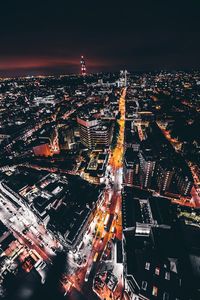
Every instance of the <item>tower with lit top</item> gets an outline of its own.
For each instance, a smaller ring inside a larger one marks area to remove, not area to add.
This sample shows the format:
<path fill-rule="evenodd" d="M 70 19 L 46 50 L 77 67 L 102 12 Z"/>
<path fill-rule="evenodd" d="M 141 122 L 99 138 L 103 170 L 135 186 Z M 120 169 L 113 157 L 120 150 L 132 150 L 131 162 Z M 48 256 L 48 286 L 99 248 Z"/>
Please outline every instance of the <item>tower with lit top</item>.
<path fill-rule="evenodd" d="M 85 61 L 83 56 L 81 56 L 80 65 L 81 63 L 81 75 L 84 76 L 86 75 L 86 66 Z"/>

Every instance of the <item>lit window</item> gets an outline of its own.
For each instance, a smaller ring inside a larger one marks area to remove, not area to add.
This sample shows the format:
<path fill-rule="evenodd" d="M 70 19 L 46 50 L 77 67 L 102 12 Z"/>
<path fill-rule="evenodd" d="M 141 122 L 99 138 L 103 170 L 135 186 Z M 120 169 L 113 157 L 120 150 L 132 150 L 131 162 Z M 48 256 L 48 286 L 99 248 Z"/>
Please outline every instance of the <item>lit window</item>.
<path fill-rule="evenodd" d="M 158 288 L 155 286 L 153 286 L 152 294 L 153 296 L 157 296 L 158 292 Z"/>
<path fill-rule="evenodd" d="M 160 268 L 158 267 L 156 267 L 155 270 L 155 274 L 159 276 L 160 272 Z"/>
<path fill-rule="evenodd" d="M 170 272 L 166 272 L 165 274 L 165 278 L 166 280 L 170 280 Z"/>
<path fill-rule="evenodd" d="M 149 270 L 150 268 L 150 263 L 148 262 L 146 262 L 145 267 L 146 270 Z"/>

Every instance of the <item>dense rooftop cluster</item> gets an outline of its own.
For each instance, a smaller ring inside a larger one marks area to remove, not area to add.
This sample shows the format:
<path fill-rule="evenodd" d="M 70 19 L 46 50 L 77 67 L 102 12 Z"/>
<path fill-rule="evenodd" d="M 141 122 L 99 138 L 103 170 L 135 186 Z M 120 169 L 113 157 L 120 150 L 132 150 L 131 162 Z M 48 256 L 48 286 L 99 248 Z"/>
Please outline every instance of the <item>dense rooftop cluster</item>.
<path fill-rule="evenodd" d="M 45 282 L 54 257 L 59 257 L 60 250 L 65 253 L 62 276 L 58 281 L 62 284 L 61 293 L 66 294 L 87 291 L 88 299 L 95 299 L 96 295 L 102 299 L 118 299 L 124 295 L 129 299 L 160 299 L 165 300 L 198 299 L 199 279 L 200 191 L 200 176 L 199 159 L 200 143 L 199 136 L 196 132 L 199 127 L 200 97 L 200 73 L 196 71 L 186 72 L 176 71 L 172 72 L 130 73 L 124 71 L 119 73 L 102 73 L 79 76 L 35 77 L 8 79 L 0 80 L 0 215 L 2 223 L 0 225 L 0 293 L 5 296 L 14 280 L 29 281 L 28 275 L 40 285 Z"/>

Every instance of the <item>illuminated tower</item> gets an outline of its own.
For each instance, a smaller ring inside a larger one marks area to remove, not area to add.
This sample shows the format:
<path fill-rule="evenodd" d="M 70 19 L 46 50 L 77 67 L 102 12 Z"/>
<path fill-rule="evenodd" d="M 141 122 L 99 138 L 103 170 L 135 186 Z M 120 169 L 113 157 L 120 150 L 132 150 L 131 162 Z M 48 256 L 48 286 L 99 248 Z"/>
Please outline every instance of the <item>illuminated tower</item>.
<path fill-rule="evenodd" d="M 81 63 L 81 75 L 84 76 L 86 75 L 86 66 L 85 61 L 83 56 L 81 56 L 80 65 Z"/>

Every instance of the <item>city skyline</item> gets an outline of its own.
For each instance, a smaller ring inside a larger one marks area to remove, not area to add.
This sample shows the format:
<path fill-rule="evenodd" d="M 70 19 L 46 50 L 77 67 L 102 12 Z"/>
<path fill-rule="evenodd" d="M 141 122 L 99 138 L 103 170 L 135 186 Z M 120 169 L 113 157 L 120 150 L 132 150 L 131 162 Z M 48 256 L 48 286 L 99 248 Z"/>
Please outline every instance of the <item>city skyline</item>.
<path fill-rule="evenodd" d="M 0 12 L 0 299 L 5 300 L 200 300 L 200 119 L 200 0 L 169 0 L 79 1 L 59 0 L 11 1 L 2 2 Z"/>
<path fill-rule="evenodd" d="M 0 76 L 54 75 L 75 73 L 79 73 L 79 59 L 82 54 L 86 59 L 89 73 L 105 71 L 116 71 L 122 68 L 127 68 L 131 71 L 151 71 L 157 69 L 198 69 L 200 64 L 199 55 L 200 48 L 199 35 L 199 17 L 200 5 L 198 1 L 192 0 L 189 5 L 186 1 L 170 1 L 166 2 L 156 1 L 127 1 L 123 3 L 111 1 L 107 4 L 103 2 L 98 6 L 89 1 L 85 2 L 67 3 L 63 1 L 53 2 L 36 2 L 29 4 L 24 1 L 13 3 L 3 3 L 0 15 L 0 29 L 1 37 L 0 60 Z"/>
<path fill-rule="evenodd" d="M 0 262 L 0 299 L 5 300 L 67 299 L 72 300 L 144 300 L 194 300 L 199 299 L 200 208 L 200 141 L 198 133 L 200 122 L 199 116 L 200 108 L 199 96 L 200 78 L 200 71 L 180 72 L 153 72 L 137 74 L 129 72 L 87 74 L 87 64 L 82 57 L 78 64 L 81 75 L 65 76 L 10 78 L 0 79 L 0 117 L 1 121 L 0 134 Z"/>

